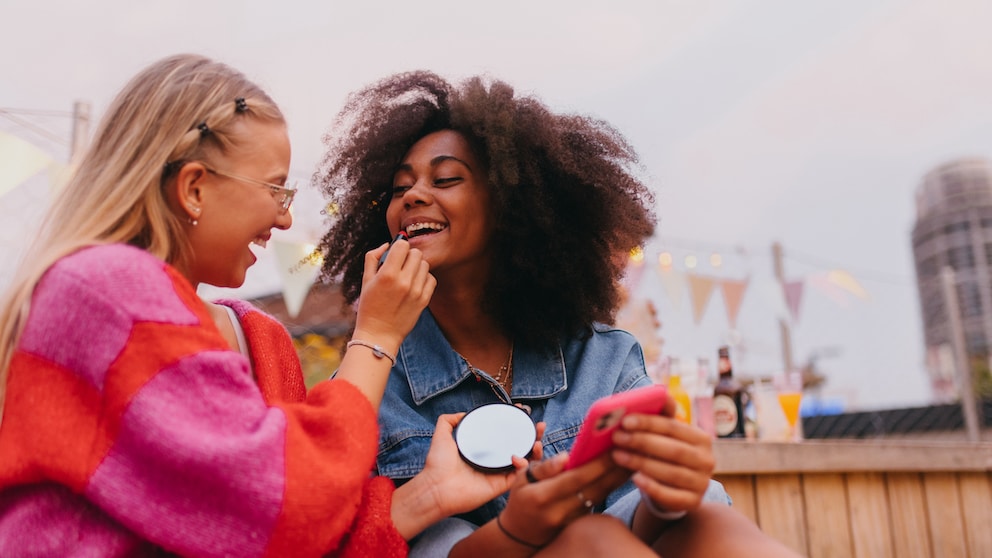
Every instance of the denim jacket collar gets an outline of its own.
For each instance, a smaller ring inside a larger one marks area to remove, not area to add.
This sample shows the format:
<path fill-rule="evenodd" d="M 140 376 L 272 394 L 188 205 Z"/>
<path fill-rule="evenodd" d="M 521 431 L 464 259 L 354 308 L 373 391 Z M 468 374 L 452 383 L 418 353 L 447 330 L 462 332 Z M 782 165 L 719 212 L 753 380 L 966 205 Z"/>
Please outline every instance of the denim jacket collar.
<path fill-rule="evenodd" d="M 425 309 L 419 318 L 417 325 L 402 343 L 397 358 L 397 367 L 405 371 L 413 399 L 419 405 L 436 396 L 452 389 L 462 382 L 474 377 L 467 362 L 453 349 L 441 331 L 429 310 Z M 515 351 L 512 363 L 514 374 L 511 399 L 546 399 L 566 390 L 568 386 L 562 350 L 559 344 L 551 352 Z"/>

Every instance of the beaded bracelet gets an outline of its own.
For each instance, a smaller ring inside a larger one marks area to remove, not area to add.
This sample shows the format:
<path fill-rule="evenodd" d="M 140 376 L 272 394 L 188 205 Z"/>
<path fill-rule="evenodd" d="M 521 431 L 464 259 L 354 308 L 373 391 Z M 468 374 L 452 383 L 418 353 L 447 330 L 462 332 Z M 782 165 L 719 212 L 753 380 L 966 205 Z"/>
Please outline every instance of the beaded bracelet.
<path fill-rule="evenodd" d="M 501 520 L 501 514 L 496 516 L 496 522 L 498 527 L 506 537 L 515 542 L 524 546 L 534 549 L 541 549 L 545 545 L 539 545 L 528 542 L 521 539 L 512 534 L 502 525 Z"/>
<path fill-rule="evenodd" d="M 657 518 L 668 521 L 674 521 L 682 518 L 687 514 L 687 510 L 675 511 L 665 511 L 656 506 L 647 495 L 642 490 L 641 495 L 642 501 L 650 513 Z"/>
<path fill-rule="evenodd" d="M 360 340 L 351 340 L 346 345 L 346 349 L 356 345 L 366 347 L 372 350 L 373 353 L 376 358 L 385 358 L 389 360 L 394 367 L 396 362 L 395 357 L 386 352 L 381 346 Z"/>

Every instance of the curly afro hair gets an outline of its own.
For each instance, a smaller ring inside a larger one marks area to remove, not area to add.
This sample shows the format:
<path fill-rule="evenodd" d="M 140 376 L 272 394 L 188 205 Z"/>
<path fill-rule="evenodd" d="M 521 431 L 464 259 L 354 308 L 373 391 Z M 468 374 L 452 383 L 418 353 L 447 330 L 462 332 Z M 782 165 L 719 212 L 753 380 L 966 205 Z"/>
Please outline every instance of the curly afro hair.
<path fill-rule="evenodd" d="M 633 171 L 638 165 L 637 155 L 620 133 L 604 121 L 584 116 L 555 114 L 536 98 L 516 95 L 511 85 L 475 76 L 456 87 L 429 71 L 396 74 L 352 94 L 324 140 L 328 150 L 313 179 L 324 192 L 337 217 L 321 241 L 324 280 L 340 279 L 346 303 L 352 304 L 360 295 L 365 253 L 390 239 L 385 216 L 396 168 L 412 145 L 431 132 L 448 129 L 462 133 L 486 170 L 495 226 L 492 275 L 488 282 L 483 307 L 509 337 L 519 343 L 547 349 L 564 336 L 584 333 L 593 322 L 611 323 L 621 300 L 620 283 L 628 251 L 641 244 L 654 232 L 653 195 Z"/>

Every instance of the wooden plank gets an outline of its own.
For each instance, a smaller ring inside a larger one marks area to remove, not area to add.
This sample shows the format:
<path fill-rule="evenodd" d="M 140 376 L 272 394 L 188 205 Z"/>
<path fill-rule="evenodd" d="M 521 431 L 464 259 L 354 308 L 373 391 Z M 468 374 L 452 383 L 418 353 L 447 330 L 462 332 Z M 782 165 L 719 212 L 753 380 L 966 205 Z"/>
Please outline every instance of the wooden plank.
<path fill-rule="evenodd" d="M 923 477 L 923 485 L 926 501 L 925 508 L 930 528 L 930 534 L 933 556 L 967 556 L 964 522 L 956 477 L 954 473 L 925 473 Z"/>
<path fill-rule="evenodd" d="M 725 489 L 732 499 L 734 509 L 751 519 L 755 523 L 760 525 L 758 520 L 755 497 L 754 478 L 752 475 L 734 475 L 730 476 L 719 476 L 715 479 L 724 484 Z"/>
<path fill-rule="evenodd" d="M 962 515 L 964 520 L 965 537 L 967 542 L 968 556 L 975 558 L 992 557 L 992 497 L 992 473 L 958 473 L 958 480 L 960 494 Z"/>
<path fill-rule="evenodd" d="M 735 440 L 718 440 L 713 444 L 718 474 L 886 472 L 965 471 L 992 472 L 992 442 L 966 442 L 867 440 L 811 440 L 795 443 L 756 442 Z"/>
<path fill-rule="evenodd" d="M 885 476 L 881 473 L 854 473 L 846 476 L 849 516 L 853 547 L 853 558 L 894 558 L 892 527 Z"/>
<path fill-rule="evenodd" d="M 932 556 L 924 493 L 920 474 L 910 473 L 894 473 L 886 475 L 893 532 L 894 554 L 900 558 L 928 557 Z"/>
<path fill-rule="evenodd" d="M 787 475 L 761 475 L 755 479 L 757 514 L 762 531 L 804 556 L 808 553 L 806 532 L 805 528 L 806 524 L 804 505 L 799 475 L 785 474 Z"/>
<path fill-rule="evenodd" d="M 849 517 L 847 492 L 843 474 L 813 474 L 803 476 L 802 483 L 808 545 L 808 557 L 813 558 L 851 558 L 853 551 L 852 540 Z"/>

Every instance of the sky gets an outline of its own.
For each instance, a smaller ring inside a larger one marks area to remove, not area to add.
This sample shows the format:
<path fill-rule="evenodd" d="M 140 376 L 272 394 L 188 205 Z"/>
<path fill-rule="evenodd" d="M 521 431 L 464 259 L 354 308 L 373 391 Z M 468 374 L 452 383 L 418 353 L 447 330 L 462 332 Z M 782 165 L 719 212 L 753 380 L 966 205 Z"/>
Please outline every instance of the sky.
<path fill-rule="evenodd" d="M 642 174 L 654 192 L 659 224 L 634 287 L 634 302 L 652 300 L 661 316 L 662 352 L 688 364 L 703 356 L 714 362 L 719 344 L 734 343 L 736 369 L 743 374 L 769 374 L 782 371 L 779 319 L 788 320 L 795 362 L 814 360 L 827 379 L 822 396 L 845 398 L 849 409 L 893 408 L 930 402 L 910 237 L 915 216 L 914 193 L 924 173 L 942 163 L 965 156 L 992 157 L 992 3 L 982 0 L 853 0 L 805 2 L 786 0 L 509 1 L 499 2 L 307 2 L 213 1 L 129 2 L 118 0 L 23 2 L 0 0 L 0 107 L 18 119 L 0 117 L 0 133 L 16 135 L 66 162 L 73 102 L 90 102 L 95 123 L 125 80 L 156 59 L 179 52 L 198 52 L 233 65 L 268 90 L 287 116 L 293 148 L 292 173 L 303 189 L 295 206 L 296 226 L 279 237 L 296 243 L 316 239 L 324 225 L 318 212 L 323 202 L 308 184 L 324 149 L 322 138 L 349 92 L 396 71 L 430 69 L 454 81 L 481 73 L 511 83 L 520 93 L 538 96 L 555 110 L 598 116 L 620 129 L 641 156 Z M 1 283 L 8 277 L 50 195 L 48 176 L 42 173 L 0 198 Z M 715 292 L 698 322 L 686 296 L 671 298 L 658 273 L 657 256 L 666 250 L 674 256 L 673 268 L 718 278 L 749 280 L 735 328 L 730 327 L 722 298 Z M 868 293 L 867 300 L 806 286 L 797 320 L 788 313 L 773 274 L 771 245 L 781 243 L 786 280 L 810 280 L 837 269 L 850 273 Z M 248 297 L 280 290 L 270 246 L 236 295 Z M 693 271 L 685 267 L 686 255 L 702 261 Z M 713 252 L 723 256 L 719 269 L 708 263 Z"/>

